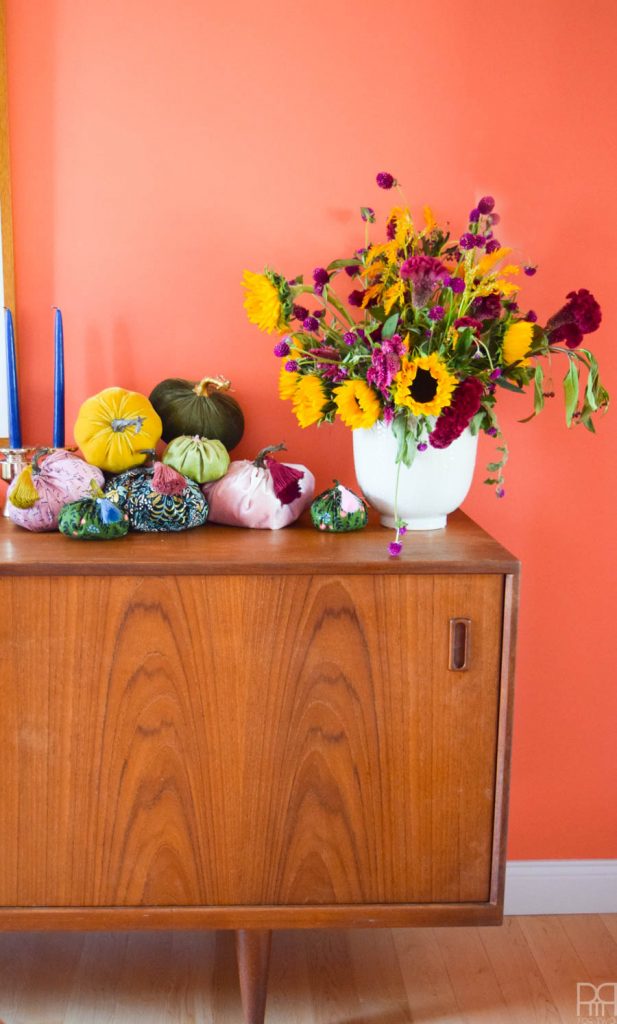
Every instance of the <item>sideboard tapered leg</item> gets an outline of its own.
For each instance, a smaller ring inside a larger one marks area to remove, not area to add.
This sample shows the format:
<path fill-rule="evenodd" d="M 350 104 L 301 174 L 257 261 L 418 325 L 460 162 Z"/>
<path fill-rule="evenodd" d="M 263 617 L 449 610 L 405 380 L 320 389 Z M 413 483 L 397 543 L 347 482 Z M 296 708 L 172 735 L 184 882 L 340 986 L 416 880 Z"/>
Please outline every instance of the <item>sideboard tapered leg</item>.
<path fill-rule="evenodd" d="M 268 972 L 272 932 L 268 930 L 242 929 L 236 931 L 236 951 L 245 1024 L 263 1024 L 267 994 Z"/>

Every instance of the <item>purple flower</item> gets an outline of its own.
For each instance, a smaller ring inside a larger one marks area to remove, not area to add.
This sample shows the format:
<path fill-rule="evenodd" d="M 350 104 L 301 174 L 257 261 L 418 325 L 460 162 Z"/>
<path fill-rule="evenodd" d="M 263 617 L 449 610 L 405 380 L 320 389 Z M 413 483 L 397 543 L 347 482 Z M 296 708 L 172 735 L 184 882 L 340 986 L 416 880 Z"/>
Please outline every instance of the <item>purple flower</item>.
<path fill-rule="evenodd" d="M 534 276 L 537 271 L 537 265 L 525 265 L 523 268 L 525 275 L 530 276 Z"/>
<path fill-rule="evenodd" d="M 445 314 L 445 310 L 443 306 L 437 305 L 430 308 L 428 312 L 428 316 L 430 320 L 434 321 L 438 321 L 442 320 Z"/>
<path fill-rule="evenodd" d="M 402 545 L 399 541 L 394 541 L 389 543 L 388 550 L 390 557 L 397 557 L 401 555 L 402 549 Z"/>
<path fill-rule="evenodd" d="M 383 410 L 383 420 L 387 425 L 391 424 L 394 418 L 394 407 L 386 405 Z"/>
<path fill-rule="evenodd" d="M 299 365 L 297 361 L 292 359 L 293 360 L 288 360 L 285 364 L 285 370 L 290 373 L 298 371 Z"/>
<path fill-rule="evenodd" d="M 486 433 L 488 436 L 495 437 L 498 435 L 498 430 L 493 425 L 486 430 Z"/>
<path fill-rule="evenodd" d="M 501 498 L 505 497 L 505 489 L 502 487 L 498 487 L 495 492 L 497 497 Z"/>
<path fill-rule="evenodd" d="M 490 216 L 489 220 L 492 226 L 493 225 L 497 225 L 499 224 L 501 219 L 500 215 L 496 213 L 492 213 Z"/>
<path fill-rule="evenodd" d="M 417 446 L 417 450 L 421 452 L 427 450 L 428 446 L 429 445 L 425 442 L 420 442 Z"/>
<path fill-rule="evenodd" d="M 393 354 L 402 357 L 405 353 L 405 344 L 400 335 L 395 334 L 389 339 L 384 340 L 381 344 L 381 351 L 384 353 Z"/>
<path fill-rule="evenodd" d="M 313 315 L 319 319 L 322 319 L 326 314 L 326 310 L 323 308 L 315 310 L 314 309 Z"/>
<path fill-rule="evenodd" d="M 487 240 L 486 237 L 478 233 L 475 237 L 475 248 L 483 248 L 486 244 Z"/>
<path fill-rule="evenodd" d="M 304 320 L 302 325 L 304 330 L 308 332 L 313 332 L 319 330 L 319 320 L 315 316 L 309 315 Z"/>
<path fill-rule="evenodd" d="M 459 240 L 459 244 L 462 249 L 467 251 L 471 250 L 475 247 L 476 241 L 476 237 L 473 233 L 469 232 L 464 232 L 461 236 Z"/>
<path fill-rule="evenodd" d="M 489 240 L 486 246 L 486 253 L 489 254 L 498 250 L 501 246 L 500 242 L 496 239 L 492 238 L 493 239 Z"/>
<path fill-rule="evenodd" d="M 524 320 L 528 322 L 533 323 L 537 322 L 538 317 L 536 312 L 533 310 L 529 310 L 525 315 Z"/>
<path fill-rule="evenodd" d="M 594 332 L 600 325 L 602 318 L 601 308 L 592 294 L 585 288 L 577 291 L 571 291 L 567 295 L 568 302 L 555 314 L 548 321 L 545 329 L 549 336 L 549 343 L 554 344 L 559 341 L 564 340 L 568 348 L 576 348 L 581 343 L 583 335 Z"/>
<path fill-rule="evenodd" d="M 493 211 L 495 203 L 494 197 L 490 196 L 483 196 L 478 203 L 478 209 L 480 213 L 484 215 L 489 214 Z"/>
<path fill-rule="evenodd" d="M 313 270 L 313 281 L 316 286 L 323 286 L 327 285 L 330 279 L 330 276 L 326 269 L 321 267 L 318 267 Z"/>
<path fill-rule="evenodd" d="M 475 297 L 472 302 L 470 310 L 472 315 L 482 321 L 496 319 L 500 316 L 502 309 L 501 300 L 498 293 L 493 292 L 488 295 Z"/>
<path fill-rule="evenodd" d="M 453 393 L 450 405 L 445 408 L 439 416 L 431 433 L 429 439 L 431 446 L 438 449 L 447 448 L 455 439 L 459 437 L 469 424 L 480 408 L 484 387 L 481 381 L 474 377 L 468 377 L 457 385 Z"/>
<path fill-rule="evenodd" d="M 491 380 L 495 380 L 499 378 L 502 374 L 502 370 L 499 368 L 494 368 L 496 369 L 492 370 L 489 376 Z"/>
<path fill-rule="evenodd" d="M 350 277 L 355 276 L 359 271 L 359 266 L 355 265 L 349 265 L 344 268 L 346 274 Z"/>
<path fill-rule="evenodd" d="M 365 292 L 360 290 L 354 290 L 349 294 L 348 299 L 349 305 L 361 308 Z"/>
<path fill-rule="evenodd" d="M 443 286 L 445 278 L 450 277 L 444 265 L 437 258 L 423 255 L 415 255 L 404 261 L 400 269 L 400 277 L 412 283 L 412 303 L 415 308 L 424 306 L 438 285 Z"/>
<path fill-rule="evenodd" d="M 276 357 L 282 358 L 290 354 L 290 348 L 287 340 L 283 339 L 277 343 L 274 347 L 273 352 Z"/>
<path fill-rule="evenodd" d="M 519 312 L 519 307 L 518 303 L 514 300 L 504 301 L 504 308 L 511 312 Z"/>
<path fill-rule="evenodd" d="M 377 186 L 385 190 L 390 190 L 396 183 L 395 179 L 391 173 L 387 172 L 381 172 L 377 174 L 376 178 Z"/>
<path fill-rule="evenodd" d="M 394 240 L 396 233 L 396 228 L 397 226 L 395 217 L 393 217 L 386 223 L 386 235 L 388 240 L 390 241 Z"/>
<path fill-rule="evenodd" d="M 449 277 L 444 282 L 445 286 L 450 288 L 454 294 L 461 294 L 465 289 L 465 283 L 463 279 L 458 277 Z"/>
<path fill-rule="evenodd" d="M 353 332 L 349 331 L 343 335 L 343 340 L 345 344 L 349 346 L 353 346 L 357 340 L 356 336 Z"/>
<path fill-rule="evenodd" d="M 476 206 L 469 212 L 469 223 L 478 223 L 480 216 L 480 211 Z"/>
<path fill-rule="evenodd" d="M 374 208 L 366 207 L 361 209 L 361 217 L 364 222 L 368 222 L 373 223 L 375 218 L 375 213 Z"/>
<path fill-rule="evenodd" d="M 309 314 L 307 309 L 301 305 L 295 303 L 292 308 L 292 313 L 293 317 L 302 322 Z"/>

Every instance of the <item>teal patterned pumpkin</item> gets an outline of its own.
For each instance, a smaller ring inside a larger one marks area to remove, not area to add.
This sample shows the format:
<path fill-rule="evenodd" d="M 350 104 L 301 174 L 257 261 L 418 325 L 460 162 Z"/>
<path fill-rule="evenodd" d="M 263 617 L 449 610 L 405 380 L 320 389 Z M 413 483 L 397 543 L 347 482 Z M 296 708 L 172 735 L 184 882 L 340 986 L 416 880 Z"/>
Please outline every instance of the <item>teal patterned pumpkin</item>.
<path fill-rule="evenodd" d="M 208 504 L 197 484 L 158 462 L 154 468 L 132 469 L 113 478 L 106 487 L 105 496 L 128 515 L 131 529 L 144 532 L 175 532 L 203 525 L 206 521 L 208 513 Z"/>
<path fill-rule="evenodd" d="M 361 529 L 367 525 L 368 517 L 367 506 L 363 499 L 344 486 L 334 480 L 334 486 L 318 495 L 312 503 L 310 511 L 313 524 L 318 530 L 333 532 L 348 532 Z"/>
<path fill-rule="evenodd" d="M 217 480 L 224 476 L 228 469 L 230 462 L 230 457 L 225 447 L 221 441 L 204 438 L 197 435 L 192 437 L 184 435 L 171 441 L 162 457 L 163 463 L 171 467 L 198 484 L 203 484 Z"/>

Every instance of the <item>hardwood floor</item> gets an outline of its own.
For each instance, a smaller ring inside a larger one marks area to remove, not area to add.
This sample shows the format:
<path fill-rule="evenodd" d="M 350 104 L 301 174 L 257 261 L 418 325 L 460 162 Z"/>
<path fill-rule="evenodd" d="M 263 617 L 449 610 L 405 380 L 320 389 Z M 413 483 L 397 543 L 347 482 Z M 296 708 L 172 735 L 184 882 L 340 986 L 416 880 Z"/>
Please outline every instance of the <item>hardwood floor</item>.
<path fill-rule="evenodd" d="M 617 915 L 509 917 L 502 928 L 473 928 L 284 932 L 274 934 L 266 1024 L 409 1024 L 577 1024 L 576 983 L 617 983 Z M 239 1024 L 242 1018 L 232 932 L 144 932 L 140 933 L 29 933 L 0 935 L 0 1024 L 219 1024 Z"/>

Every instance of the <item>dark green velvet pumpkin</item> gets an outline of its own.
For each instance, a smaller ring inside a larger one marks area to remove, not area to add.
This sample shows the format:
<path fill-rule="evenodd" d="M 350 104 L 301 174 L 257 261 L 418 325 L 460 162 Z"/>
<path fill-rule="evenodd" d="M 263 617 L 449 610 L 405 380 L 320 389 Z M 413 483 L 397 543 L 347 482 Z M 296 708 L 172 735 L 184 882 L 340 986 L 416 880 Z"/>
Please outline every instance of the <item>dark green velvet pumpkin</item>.
<path fill-rule="evenodd" d="M 367 525 L 368 518 L 367 507 L 363 499 L 347 488 L 335 481 L 333 487 L 323 492 L 316 497 L 311 505 L 311 518 L 314 526 L 322 531 L 335 532 L 347 532 L 361 529 Z"/>
<path fill-rule="evenodd" d="M 205 437 L 221 441 L 228 451 L 238 444 L 244 432 L 244 416 L 236 399 L 229 393 L 230 382 L 222 378 L 205 377 L 197 382 L 177 378 L 164 380 L 154 388 L 150 396 L 150 401 L 163 423 L 162 437 L 167 443 L 182 435 Z"/>

